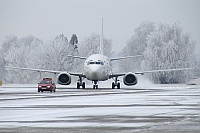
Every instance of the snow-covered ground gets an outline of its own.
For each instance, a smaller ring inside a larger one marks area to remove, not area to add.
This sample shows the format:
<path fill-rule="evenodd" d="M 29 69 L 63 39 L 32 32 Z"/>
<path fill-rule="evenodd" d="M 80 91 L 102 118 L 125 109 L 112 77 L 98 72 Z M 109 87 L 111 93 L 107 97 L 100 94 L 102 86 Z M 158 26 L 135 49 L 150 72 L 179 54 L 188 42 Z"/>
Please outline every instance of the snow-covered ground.
<path fill-rule="evenodd" d="M 189 132 L 200 132 L 199 122 L 200 118 L 200 86 L 194 85 L 154 85 L 150 83 L 139 84 L 133 87 L 122 87 L 122 89 L 110 89 L 110 85 L 106 88 L 105 86 L 109 84 L 102 84 L 105 87 L 98 90 L 88 89 L 75 89 L 75 85 L 64 87 L 59 85 L 56 93 L 45 92 L 41 93 L 37 93 L 37 85 L 3 85 L 0 89 L 0 130 L 5 129 L 13 131 L 17 128 L 23 127 L 32 128 L 46 128 L 50 127 L 57 128 L 67 128 L 72 129 L 76 127 L 78 129 L 83 129 L 87 128 L 90 129 L 102 128 L 101 131 L 104 132 L 108 130 L 112 131 L 118 129 L 123 132 L 124 130 L 132 132 L 137 131 L 160 131 L 169 126 L 169 129 L 165 129 L 165 131 L 180 132 L 184 131 Z M 184 123 L 187 123 L 188 128 L 184 126 Z"/>

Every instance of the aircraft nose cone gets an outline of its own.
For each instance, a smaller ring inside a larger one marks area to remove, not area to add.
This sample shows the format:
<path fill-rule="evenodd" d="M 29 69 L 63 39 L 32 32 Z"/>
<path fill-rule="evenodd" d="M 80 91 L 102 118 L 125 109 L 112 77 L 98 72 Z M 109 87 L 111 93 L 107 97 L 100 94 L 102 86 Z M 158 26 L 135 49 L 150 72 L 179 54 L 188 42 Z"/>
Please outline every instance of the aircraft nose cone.
<path fill-rule="evenodd" d="M 89 71 L 89 73 L 90 77 L 94 80 L 98 80 L 100 77 L 100 68 L 98 67 L 91 67 Z"/>
<path fill-rule="evenodd" d="M 94 73 L 99 71 L 99 67 L 95 66 L 96 67 L 90 67 L 91 74 L 92 73 Z"/>

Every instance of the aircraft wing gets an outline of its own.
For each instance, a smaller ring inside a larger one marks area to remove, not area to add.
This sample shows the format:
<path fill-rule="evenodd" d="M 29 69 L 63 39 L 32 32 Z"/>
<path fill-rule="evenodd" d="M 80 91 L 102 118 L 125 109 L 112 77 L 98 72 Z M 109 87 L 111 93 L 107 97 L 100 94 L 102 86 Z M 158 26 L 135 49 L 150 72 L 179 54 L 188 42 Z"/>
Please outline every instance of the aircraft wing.
<path fill-rule="evenodd" d="M 26 70 L 32 71 L 43 72 L 56 73 L 61 73 L 62 71 L 46 70 L 42 69 L 37 69 L 27 68 L 13 67 L 9 66 L 5 66 L 5 68 L 15 69 Z"/>
<path fill-rule="evenodd" d="M 152 70 L 139 72 L 135 72 L 135 74 L 142 74 L 142 75 L 146 73 L 151 73 L 158 72 L 162 72 L 175 71 L 189 70 L 193 70 L 196 68 L 178 68 L 176 69 L 170 69 L 156 70 Z"/>
<path fill-rule="evenodd" d="M 169 69 L 155 70 L 144 71 L 138 72 L 134 72 L 134 74 L 139 74 L 144 75 L 145 73 L 149 73 L 162 72 L 176 71 L 190 70 L 193 70 L 197 68 L 178 68 L 176 69 Z M 113 73 L 108 77 L 110 78 L 122 76 L 123 76 L 128 72 L 124 73 Z"/>
<path fill-rule="evenodd" d="M 75 76 L 87 78 L 86 77 L 83 73 L 73 73 L 69 72 L 69 74 Z"/>
<path fill-rule="evenodd" d="M 123 76 L 127 73 L 111 73 L 113 74 L 109 75 L 109 79 L 110 78 L 116 77 Z"/>
<path fill-rule="evenodd" d="M 120 57 L 114 58 L 110 58 L 110 61 L 119 60 L 130 58 L 141 57 L 144 55 L 136 55 L 134 56 L 130 56 Z"/>
<path fill-rule="evenodd" d="M 26 70 L 33 71 L 42 72 L 46 72 L 58 74 L 64 71 L 47 70 L 43 69 L 37 69 L 27 68 L 13 67 L 9 66 L 5 66 L 5 68 L 15 69 Z M 77 73 L 69 72 L 69 74 L 75 76 L 84 77 L 86 76 L 82 73 Z"/>

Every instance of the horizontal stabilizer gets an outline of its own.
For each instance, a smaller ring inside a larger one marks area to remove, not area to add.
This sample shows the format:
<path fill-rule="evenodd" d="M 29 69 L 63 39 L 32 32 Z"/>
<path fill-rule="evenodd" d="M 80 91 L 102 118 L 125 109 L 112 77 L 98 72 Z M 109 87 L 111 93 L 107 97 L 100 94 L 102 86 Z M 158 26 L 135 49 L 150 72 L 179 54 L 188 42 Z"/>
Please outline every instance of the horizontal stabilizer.
<path fill-rule="evenodd" d="M 87 57 L 75 56 L 71 55 L 67 55 L 67 57 L 76 58 L 83 59 L 87 59 Z"/>
<path fill-rule="evenodd" d="M 110 61 L 119 60 L 130 58 L 141 57 L 143 57 L 143 55 L 136 55 L 134 56 L 130 56 L 120 57 L 114 58 L 110 58 Z"/>

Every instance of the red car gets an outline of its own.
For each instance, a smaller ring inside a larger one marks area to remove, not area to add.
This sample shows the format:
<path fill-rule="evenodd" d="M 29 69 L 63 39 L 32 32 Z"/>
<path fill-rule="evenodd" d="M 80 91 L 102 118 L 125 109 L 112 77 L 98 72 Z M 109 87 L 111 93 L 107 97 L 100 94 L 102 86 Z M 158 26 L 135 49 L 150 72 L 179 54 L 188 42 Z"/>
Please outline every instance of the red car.
<path fill-rule="evenodd" d="M 55 92 L 56 90 L 56 86 L 53 80 L 51 79 L 53 78 L 43 78 L 43 80 L 39 83 L 38 84 L 38 92 L 39 92 L 42 91 L 40 92 L 46 91 Z"/>

